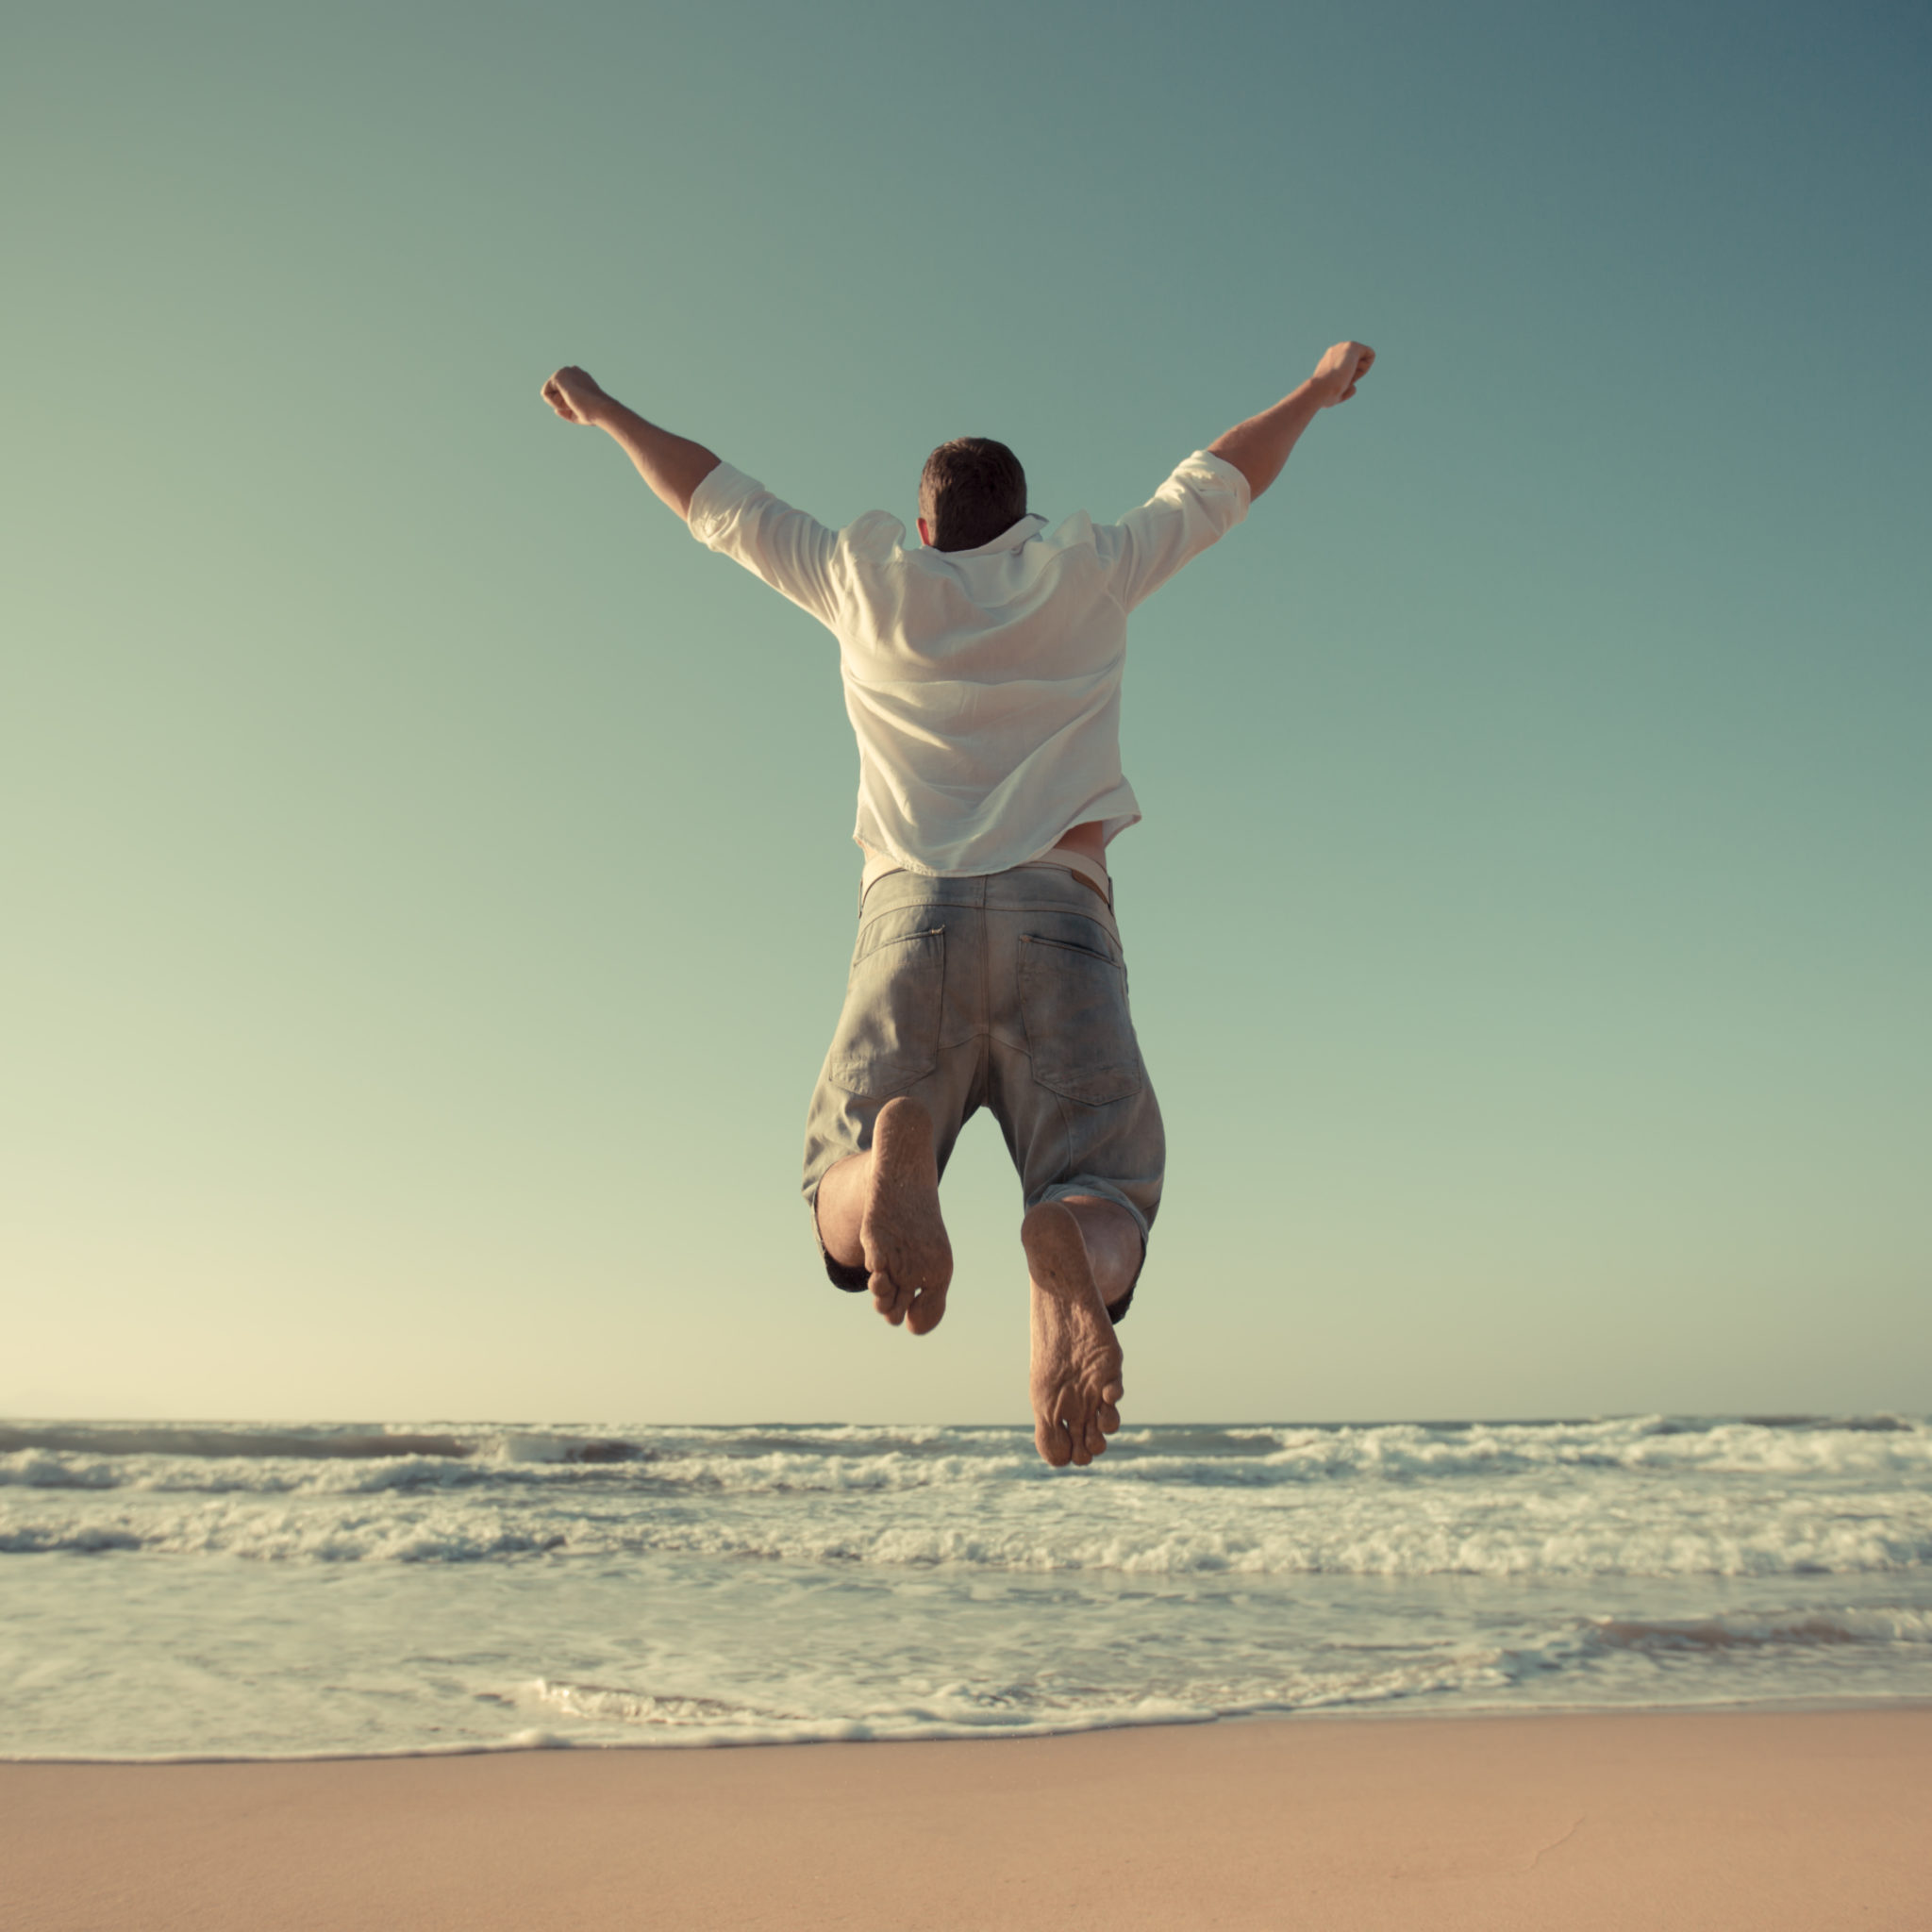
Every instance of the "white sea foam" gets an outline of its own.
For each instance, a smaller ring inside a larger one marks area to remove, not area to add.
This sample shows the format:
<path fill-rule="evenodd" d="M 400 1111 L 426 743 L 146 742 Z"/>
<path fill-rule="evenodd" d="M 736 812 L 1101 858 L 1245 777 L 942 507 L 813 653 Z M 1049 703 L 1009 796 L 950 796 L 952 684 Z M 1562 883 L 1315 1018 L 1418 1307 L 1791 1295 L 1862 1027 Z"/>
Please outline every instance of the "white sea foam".
<path fill-rule="evenodd" d="M 1139 1478 L 1073 1485 L 1008 1473 L 988 1457 L 974 1483 L 791 1482 L 765 1473 L 754 1484 L 591 1480 L 562 1485 L 308 1481 L 192 1491 L 178 1482 L 42 1484 L 0 1493 L 0 1553 L 123 1549 L 176 1557 L 228 1555 L 277 1561 L 460 1563 L 511 1559 L 687 1555 L 890 1568 L 950 1565 L 994 1572 L 1117 1571 L 1131 1574 L 1475 1576 L 1862 1574 L 1916 1569 L 1932 1561 L 1932 1487 L 1829 1479 L 1802 1486 L 1684 1478 L 1632 1483 L 1626 1473 L 1574 1469 L 1439 1483 L 1338 1478 L 1288 1491 Z"/>
<path fill-rule="evenodd" d="M 367 1489 L 597 1481 L 735 1490 L 888 1490 L 979 1484 L 999 1480 L 1053 1481 L 1016 1430 L 985 1428 L 618 1429 L 400 1427 L 381 1430 L 224 1425 L 117 1427 L 56 1424 L 0 1426 L 0 1485 L 209 1489 Z M 1089 1480 L 1237 1487 L 1292 1486 L 1352 1477 L 1403 1481 L 1593 1470 L 1636 1473 L 1932 1477 L 1932 1427 L 1918 1419 L 1880 1417 L 1837 1421 L 1689 1423 L 1650 1416 L 1579 1423 L 1173 1428 L 1124 1430 Z"/>
<path fill-rule="evenodd" d="M 1521 1524 L 1500 1501 L 1489 1520 L 1362 1519 L 1362 1511 L 1274 1533 L 1208 1523 L 1135 1523 L 1071 1530 L 1062 1525 L 916 1523 L 885 1525 L 691 1520 L 646 1524 L 575 1523 L 487 1507 L 400 1512 L 376 1520 L 327 1511 L 264 1510 L 122 1513 L 105 1520 L 68 1515 L 18 1516 L 0 1524 L 0 1554 L 132 1550 L 171 1557 L 229 1555 L 278 1561 L 461 1563 L 528 1557 L 599 1557 L 690 1555 L 885 1567 L 951 1566 L 1010 1572 L 1118 1571 L 1127 1574 L 1464 1576 L 1857 1574 L 1921 1568 L 1932 1557 L 1932 1509 L 1919 1508 L 1912 1523 L 1780 1519 L 1706 1524 L 1608 1524 L 1582 1509 L 1572 1524 Z"/>

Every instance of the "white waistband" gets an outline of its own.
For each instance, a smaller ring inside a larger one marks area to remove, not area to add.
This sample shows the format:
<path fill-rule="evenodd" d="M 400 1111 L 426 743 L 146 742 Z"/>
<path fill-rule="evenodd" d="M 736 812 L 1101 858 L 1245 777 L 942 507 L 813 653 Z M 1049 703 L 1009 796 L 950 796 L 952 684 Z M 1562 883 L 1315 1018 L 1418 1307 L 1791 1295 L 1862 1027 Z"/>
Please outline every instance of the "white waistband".
<path fill-rule="evenodd" d="M 1112 897 L 1110 878 L 1103 864 L 1083 854 L 1058 847 L 1037 858 L 1008 870 L 1019 870 L 1040 867 L 1067 871 L 1079 876 L 1094 887 L 1110 908 Z M 860 891 L 862 895 L 876 879 L 897 872 L 908 870 L 888 855 L 862 848 L 866 855 L 866 862 L 861 875 Z"/>

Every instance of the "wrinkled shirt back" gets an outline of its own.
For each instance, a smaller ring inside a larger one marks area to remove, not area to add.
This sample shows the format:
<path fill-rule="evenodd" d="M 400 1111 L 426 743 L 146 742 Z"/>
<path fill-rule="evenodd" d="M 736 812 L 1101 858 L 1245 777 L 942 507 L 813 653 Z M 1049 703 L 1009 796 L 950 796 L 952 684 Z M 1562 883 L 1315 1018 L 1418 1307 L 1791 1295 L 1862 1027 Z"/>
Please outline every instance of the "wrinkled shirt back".
<path fill-rule="evenodd" d="M 860 750 L 856 841 L 914 873 L 952 877 L 999 872 L 1041 857 L 1073 825 L 1098 819 L 1107 841 L 1142 816 L 1120 765 L 1119 719 L 1128 612 L 1247 513 L 1250 489 L 1240 470 L 1200 451 L 1186 458 L 1147 503 L 1108 525 L 1077 512 L 1050 531 L 1031 514 L 988 543 L 964 552 L 905 546 L 905 525 L 882 510 L 833 531 L 724 462 L 702 480 L 690 504 L 689 525 L 696 540 L 738 560 L 831 630 L 839 640 L 846 707 Z"/>

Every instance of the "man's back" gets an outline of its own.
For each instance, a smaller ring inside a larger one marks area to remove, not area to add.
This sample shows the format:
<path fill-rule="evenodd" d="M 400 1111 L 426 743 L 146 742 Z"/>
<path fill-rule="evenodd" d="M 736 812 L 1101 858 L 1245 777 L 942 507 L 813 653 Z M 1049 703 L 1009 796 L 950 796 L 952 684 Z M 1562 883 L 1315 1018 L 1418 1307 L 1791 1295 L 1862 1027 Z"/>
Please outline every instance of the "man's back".
<path fill-rule="evenodd" d="M 695 490 L 688 516 L 693 537 L 741 562 L 838 636 L 848 710 L 861 754 L 857 841 L 920 874 L 959 876 L 1001 871 L 1041 856 L 1073 824 L 1100 822 L 1105 841 L 1141 816 L 1119 762 L 1119 708 L 1128 611 L 1247 513 L 1249 486 L 1237 467 L 1205 451 L 1187 458 L 1149 502 L 1111 525 L 1076 513 L 1047 534 L 1043 518 L 1027 514 L 986 543 L 962 551 L 906 547 L 904 525 L 879 510 L 834 532 L 723 462 Z"/>

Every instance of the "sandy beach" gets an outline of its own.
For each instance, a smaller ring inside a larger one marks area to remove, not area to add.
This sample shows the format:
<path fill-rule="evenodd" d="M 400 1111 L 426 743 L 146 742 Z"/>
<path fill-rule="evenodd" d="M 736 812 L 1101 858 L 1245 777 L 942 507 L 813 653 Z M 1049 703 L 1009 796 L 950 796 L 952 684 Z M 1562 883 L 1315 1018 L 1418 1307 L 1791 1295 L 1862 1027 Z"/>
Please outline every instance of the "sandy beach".
<path fill-rule="evenodd" d="M 1253 1722 L 1024 1740 L 700 1750 L 576 1751 L 283 1763 L 0 1766 L 0 1860 L 11 1932 L 122 1928 L 508 1928 L 657 1926 L 827 1928 L 1089 1927 L 1530 1928 L 1924 1927 L 1932 1924 L 1932 1708 Z"/>

